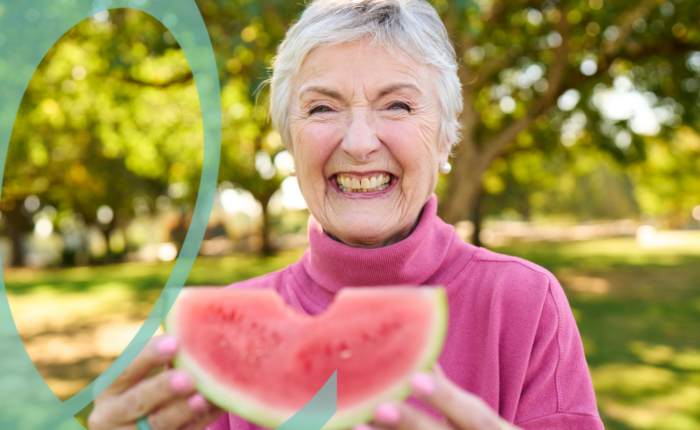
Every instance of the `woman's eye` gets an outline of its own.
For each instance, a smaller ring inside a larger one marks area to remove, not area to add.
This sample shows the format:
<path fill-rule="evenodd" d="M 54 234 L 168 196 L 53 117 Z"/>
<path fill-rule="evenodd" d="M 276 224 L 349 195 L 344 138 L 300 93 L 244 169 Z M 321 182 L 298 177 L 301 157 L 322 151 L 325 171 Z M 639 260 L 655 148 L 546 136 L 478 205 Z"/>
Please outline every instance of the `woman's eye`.
<path fill-rule="evenodd" d="M 400 110 L 402 109 L 407 111 L 410 112 L 411 110 L 410 106 L 409 106 L 405 103 L 401 102 L 397 102 L 395 103 L 394 103 L 389 106 L 389 110 Z"/>
<path fill-rule="evenodd" d="M 309 114 L 320 113 L 331 112 L 331 110 L 328 106 L 322 105 L 321 106 L 317 106 L 311 109 L 309 113 Z"/>

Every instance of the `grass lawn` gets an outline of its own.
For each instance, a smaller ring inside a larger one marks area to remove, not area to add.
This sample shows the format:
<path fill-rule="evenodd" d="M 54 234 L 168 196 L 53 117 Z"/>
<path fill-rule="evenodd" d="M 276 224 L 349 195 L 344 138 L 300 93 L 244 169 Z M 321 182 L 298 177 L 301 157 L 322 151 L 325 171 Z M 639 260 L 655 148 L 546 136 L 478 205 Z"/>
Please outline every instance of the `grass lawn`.
<path fill-rule="evenodd" d="M 652 429 L 675 430 L 700 429 L 700 233 L 694 232 L 685 235 L 689 240 L 671 247 L 640 248 L 634 239 L 609 239 L 580 242 L 521 244 L 494 249 L 498 252 L 519 256 L 546 267 L 556 275 L 565 289 L 581 333 L 596 392 L 599 410 L 608 430 L 627 429 Z"/>
<path fill-rule="evenodd" d="M 634 239 L 609 239 L 563 243 L 529 243 L 498 248 L 494 251 L 523 257 L 549 269 L 559 278 L 566 291 L 582 335 L 597 394 L 599 409 L 608 429 L 700 429 L 700 260 L 700 232 L 683 234 L 684 241 L 668 242 L 664 247 L 640 248 Z M 52 389 L 62 400 L 72 396 L 103 371 L 127 344 L 147 315 L 169 275 L 174 264 L 131 263 L 122 265 L 56 270 L 5 270 L 5 280 L 13 313 L 29 354 Z M 270 258 L 242 255 L 213 258 L 198 258 L 187 281 L 187 285 L 224 285 L 282 268 L 299 258 L 301 251 L 296 249 Z M 84 424 L 89 406 L 76 417 Z"/>

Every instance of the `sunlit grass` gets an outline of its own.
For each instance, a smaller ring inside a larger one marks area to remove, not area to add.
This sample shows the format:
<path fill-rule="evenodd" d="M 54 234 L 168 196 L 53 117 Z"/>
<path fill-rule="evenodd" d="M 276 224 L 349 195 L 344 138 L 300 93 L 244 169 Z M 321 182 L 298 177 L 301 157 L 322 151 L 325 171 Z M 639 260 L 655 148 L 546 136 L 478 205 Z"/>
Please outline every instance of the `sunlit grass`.
<path fill-rule="evenodd" d="M 621 238 L 562 243 L 545 243 L 515 244 L 495 251 L 520 256 L 541 265 L 554 273 L 565 289 L 581 334 L 596 393 L 599 409 L 607 430 L 626 429 L 689 430 L 700 428 L 700 297 L 700 232 L 675 232 L 658 236 L 656 244 L 642 243 L 632 238 Z"/>
<path fill-rule="evenodd" d="M 71 268 L 54 270 L 4 269 L 4 278 L 14 319 L 29 355 L 47 384 L 60 399 L 64 400 L 79 392 L 107 368 L 131 340 L 145 320 L 172 271 L 174 263 L 128 263 L 108 266 Z M 234 255 L 217 258 L 202 257 L 197 259 L 185 285 L 226 285 L 281 269 L 299 259 L 302 250 L 291 250 L 272 257 L 262 257 L 254 255 Z M 83 423 L 92 406 L 89 406 L 76 417 Z"/>
<path fill-rule="evenodd" d="M 562 243 L 522 243 L 499 248 L 495 251 L 523 257 L 552 271 L 564 287 L 581 333 L 596 392 L 599 408 L 607 429 L 639 429 L 678 430 L 700 428 L 700 243 L 700 234 L 683 232 L 685 238 L 693 238 L 681 246 L 642 247 L 633 237 Z M 136 332 L 155 302 L 173 267 L 173 263 L 130 263 L 121 265 L 41 271 L 33 270 L 6 270 L 5 278 L 14 315 L 30 355 L 54 392 L 62 398 L 67 398 L 85 386 L 108 366 Z M 185 285 L 225 285 L 281 269 L 300 258 L 302 250 L 292 250 L 273 257 L 238 255 L 197 259 Z M 77 416 L 82 422 L 90 411 L 89 406 Z"/>

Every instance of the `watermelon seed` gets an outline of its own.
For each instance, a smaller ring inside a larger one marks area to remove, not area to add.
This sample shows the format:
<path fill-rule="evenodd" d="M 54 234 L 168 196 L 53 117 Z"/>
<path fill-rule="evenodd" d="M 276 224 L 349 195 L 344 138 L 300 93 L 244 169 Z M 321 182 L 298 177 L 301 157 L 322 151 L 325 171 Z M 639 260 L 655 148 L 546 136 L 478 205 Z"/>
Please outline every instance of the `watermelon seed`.
<path fill-rule="evenodd" d="M 352 352 L 348 349 L 341 351 L 340 354 L 339 353 L 341 359 L 347 359 L 351 357 L 352 356 Z"/>

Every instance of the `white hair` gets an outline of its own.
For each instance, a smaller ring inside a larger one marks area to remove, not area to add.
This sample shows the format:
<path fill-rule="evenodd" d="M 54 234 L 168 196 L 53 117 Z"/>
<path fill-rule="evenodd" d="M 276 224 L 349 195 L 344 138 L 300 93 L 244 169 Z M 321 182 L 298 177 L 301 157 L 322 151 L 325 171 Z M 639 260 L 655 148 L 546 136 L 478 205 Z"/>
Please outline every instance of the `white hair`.
<path fill-rule="evenodd" d="M 367 39 L 395 53 L 404 52 L 416 61 L 430 66 L 435 72 L 435 89 L 439 99 L 441 118 L 440 139 L 444 149 L 450 150 L 452 146 L 459 142 L 461 126 L 457 117 L 463 106 L 461 83 L 457 74 L 457 63 L 454 49 L 443 24 L 434 8 L 423 0 L 314 0 L 305 10 L 298 21 L 289 30 L 280 46 L 272 65 L 272 74 L 269 80 L 270 88 L 270 116 L 273 124 L 279 131 L 285 145 L 289 147 L 291 143 L 289 125 L 292 84 L 306 57 L 313 49 Z"/>

